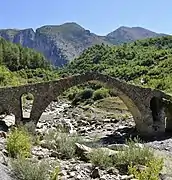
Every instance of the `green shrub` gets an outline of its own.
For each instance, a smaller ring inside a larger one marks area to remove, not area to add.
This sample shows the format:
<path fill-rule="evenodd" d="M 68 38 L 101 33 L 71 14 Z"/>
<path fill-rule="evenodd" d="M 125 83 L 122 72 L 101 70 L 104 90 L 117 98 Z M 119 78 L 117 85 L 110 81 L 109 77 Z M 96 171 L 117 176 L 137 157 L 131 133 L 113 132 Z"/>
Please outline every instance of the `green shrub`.
<path fill-rule="evenodd" d="M 100 88 L 102 89 L 99 89 L 95 91 L 94 91 L 93 95 L 93 99 L 96 100 L 102 99 L 108 97 L 109 95 L 109 90 L 104 88 Z"/>
<path fill-rule="evenodd" d="M 80 93 L 82 90 L 82 89 L 76 86 L 73 87 L 63 93 L 63 95 L 67 97 L 69 100 L 73 100 L 75 98 L 76 94 Z"/>
<path fill-rule="evenodd" d="M 80 138 L 79 137 L 74 135 L 72 136 L 64 132 L 52 131 L 51 131 L 45 136 L 45 140 L 47 144 L 50 148 L 52 148 L 58 152 L 59 152 L 59 157 L 72 158 L 75 154 L 75 143 L 79 142 L 80 140 Z"/>
<path fill-rule="evenodd" d="M 163 160 L 161 159 L 156 159 L 158 158 L 154 159 L 153 159 L 146 163 L 146 167 L 142 170 L 140 170 L 135 166 L 131 164 L 128 168 L 128 170 L 129 174 L 133 174 L 135 178 L 139 179 L 140 180 L 159 180 L 159 174 L 162 169 L 163 165 Z"/>
<path fill-rule="evenodd" d="M 117 154 L 113 156 L 113 162 L 116 167 L 122 170 L 127 170 L 128 166 L 132 163 L 134 165 L 138 165 L 138 164 L 142 165 L 146 165 L 150 160 L 154 159 L 154 154 L 152 150 L 150 148 L 146 147 L 141 147 L 136 145 L 135 142 L 136 141 L 129 140 L 127 143 L 128 147 L 122 149 L 121 153 L 117 153 Z"/>
<path fill-rule="evenodd" d="M 49 162 L 45 161 L 36 162 L 38 161 L 36 161 L 34 162 L 28 159 L 18 158 L 16 159 L 11 161 L 12 168 L 15 176 L 16 176 L 18 180 L 48 180 L 48 179 L 52 180 L 56 180 L 58 177 L 59 171 L 59 167 L 54 167 L 54 165 L 52 166 Z M 52 179 L 55 177 L 56 177 L 56 179 Z M 56 170 L 57 168 L 58 170 L 58 171 Z M 52 176 L 53 175 L 55 176 Z"/>
<path fill-rule="evenodd" d="M 137 142 L 130 140 L 127 142 L 128 146 L 128 147 L 117 149 L 119 152 L 113 155 L 109 156 L 107 151 L 100 149 L 93 150 L 88 156 L 88 157 L 92 163 L 93 164 L 97 166 L 99 166 L 103 168 L 111 167 L 113 166 L 120 170 L 121 172 L 125 172 L 125 174 L 128 170 L 128 166 L 132 163 L 133 167 L 135 165 L 145 165 L 155 159 L 154 155 L 152 150 L 151 150 L 147 147 L 140 147 L 135 144 Z"/>
<path fill-rule="evenodd" d="M 102 168 L 105 168 L 113 166 L 113 162 L 111 157 L 109 157 L 109 156 L 106 151 L 105 151 L 102 149 L 96 149 L 92 151 L 88 156 L 88 157 L 93 165 L 98 166 Z"/>
<path fill-rule="evenodd" d="M 81 99 L 85 99 L 84 100 L 91 98 L 93 94 L 93 90 L 91 89 L 83 89 L 85 90 L 81 91 L 79 97 L 80 95 Z"/>
<path fill-rule="evenodd" d="M 93 94 L 93 90 L 91 89 L 85 89 L 83 90 L 77 94 L 76 94 L 74 99 L 72 103 L 73 104 L 75 105 L 79 102 L 81 102 L 91 98 Z"/>
<path fill-rule="evenodd" d="M 7 149 L 9 153 L 10 156 L 13 157 L 21 156 L 24 157 L 29 157 L 31 153 L 31 138 L 28 132 L 23 129 L 25 128 L 17 128 L 19 129 L 15 129 L 11 131 L 8 138 L 7 139 Z"/>

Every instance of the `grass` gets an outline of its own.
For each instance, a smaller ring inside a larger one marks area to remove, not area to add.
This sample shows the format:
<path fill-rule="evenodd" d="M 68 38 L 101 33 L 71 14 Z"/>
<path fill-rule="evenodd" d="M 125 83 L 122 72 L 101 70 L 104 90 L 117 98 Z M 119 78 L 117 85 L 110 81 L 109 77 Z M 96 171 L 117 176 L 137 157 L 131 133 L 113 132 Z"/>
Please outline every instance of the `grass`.
<path fill-rule="evenodd" d="M 122 100 L 121 100 L 117 97 L 107 97 L 109 98 L 105 98 L 96 102 L 95 105 L 97 108 L 100 108 L 105 110 L 109 112 L 113 112 L 117 110 L 122 110 L 120 111 L 124 110 L 128 110 L 128 109 L 125 104 L 124 104 Z"/>

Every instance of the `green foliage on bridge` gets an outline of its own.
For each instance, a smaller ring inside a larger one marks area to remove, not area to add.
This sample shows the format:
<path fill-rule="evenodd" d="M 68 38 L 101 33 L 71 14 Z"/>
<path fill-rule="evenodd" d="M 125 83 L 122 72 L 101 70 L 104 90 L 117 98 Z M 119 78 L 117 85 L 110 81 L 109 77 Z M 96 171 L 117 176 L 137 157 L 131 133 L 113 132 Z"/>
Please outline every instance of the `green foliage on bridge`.
<path fill-rule="evenodd" d="M 74 60 L 62 70 L 62 73 L 66 75 L 78 73 L 82 73 L 88 71 L 98 71 L 126 81 L 134 82 L 134 83 L 163 90 L 170 92 L 172 89 L 172 37 L 167 35 L 166 37 L 152 38 L 138 41 L 131 43 L 118 46 L 96 45 L 84 51 L 82 55 Z M 141 83 L 141 79 L 143 82 L 145 83 Z"/>

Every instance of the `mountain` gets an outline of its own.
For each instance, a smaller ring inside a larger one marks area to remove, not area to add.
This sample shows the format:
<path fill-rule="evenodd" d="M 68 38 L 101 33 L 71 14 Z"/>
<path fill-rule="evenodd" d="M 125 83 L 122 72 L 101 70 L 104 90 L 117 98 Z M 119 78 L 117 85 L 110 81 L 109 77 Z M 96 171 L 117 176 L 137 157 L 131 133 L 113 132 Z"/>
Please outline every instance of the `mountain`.
<path fill-rule="evenodd" d="M 106 37 L 109 42 L 113 44 L 118 44 L 130 42 L 141 39 L 150 38 L 161 36 L 164 36 L 165 34 L 156 33 L 147 29 L 140 27 L 127 27 L 123 26 L 119 28 L 112 32 L 108 34 L 107 35 Z"/>
<path fill-rule="evenodd" d="M 162 36 L 162 34 L 159 34 L 140 27 L 135 27 L 131 28 L 127 27 L 121 27 L 105 36 L 99 36 L 85 29 L 79 25 L 73 22 L 67 23 L 60 25 L 49 25 L 38 28 L 35 32 L 32 28 L 22 30 L 12 29 L 4 29 L 0 30 L 0 36 L 11 42 L 21 44 L 22 46 L 32 48 L 44 54 L 44 55 L 53 65 L 58 66 L 62 66 L 66 64 L 71 60 L 77 57 L 86 49 L 96 44 L 102 44 L 102 43 L 110 45 L 114 45 L 133 41 L 137 39 L 141 39 L 145 38 L 158 36 Z"/>

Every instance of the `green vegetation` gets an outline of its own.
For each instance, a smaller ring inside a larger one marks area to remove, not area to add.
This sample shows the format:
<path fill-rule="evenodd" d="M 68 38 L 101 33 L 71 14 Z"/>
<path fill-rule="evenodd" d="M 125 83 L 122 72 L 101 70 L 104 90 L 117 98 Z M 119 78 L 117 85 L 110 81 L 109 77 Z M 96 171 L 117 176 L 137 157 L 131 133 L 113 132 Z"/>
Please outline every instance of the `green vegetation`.
<path fill-rule="evenodd" d="M 123 148 L 121 153 L 117 153 L 117 154 L 113 156 L 114 162 L 116 167 L 118 167 L 120 169 L 127 168 L 132 163 L 134 165 L 145 165 L 150 161 L 155 158 L 154 155 L 153 151 L 147 147 L 139 147 L 141 146 L 134 144 L 138 142 L 138 139 L 133 140 L 135 141 L 130 140 L 125 143 L 130 147 Z"/>
<path fill-rule="evenodd" d="M 23 48 L 22 46 L 8 42 L 2 38 L 0 38 L 0 86 L 8 86 L 8 85 L 12 86 L 16 86 L 22 84 L 38 82 L 42 81 L 46 81 L 58 78 L 58 73 L 54 70 L 52 68 L 48 62 L 43 55 L 31 49 L 27 48 Z"/>
<path fill-rule="evenodd" d="M 118 46 L 98 45 L 91 47 L 84 51 L 79 58 L 77 58 L 67 65 L 66 68 L 61 70 L 61 74 L 71 74 L 82 73 L 88 71 L 98 71 L 102 73 L 107 74 L 125 81 L 133 82 L 137 84 L 141 85 L 141 79 L 144 80 L 143 86 L 147 86 L 155 88 L 169 92 L 172 90 L 172 78 L 171 80 L 172 72 L 172 36 L 164 36 L 166 37 L 152 38 L 144 40 L 135 41 L 135 42 Z"/>
<path fill-rule="evenodd" d="M 68 98 L 68 99 L 73 101 L 71 102 L 75 105 L 77 105 L 79 103 L 83 102 L 87 104 L 88 103 L 93 103 L 95 101 L 111 96 L 111 94 L 110 90 L 103 87 L 103 85 L 97 82 L 91 81 L 93 82 L 88 82 L 81 85 L 76 86 L 71 88 L 65 92 L 64 91 L 64 96 Z"/>
<path fill-rule="evenodd" d="M 147 147 L 141 147 L 135 144 L 138 141 L 134 141 L 130 140 L 128 142 L 127 141 L 128 147 L 123 148 L 113 155 L 109 156 L 108 152 L 106 150 L 102 149 L 97 149 L 93 150 L 89 156 L 91 163 L 102 168 L 106 168 L 114 166 L 122 172 L 129 172 L 129 174 L 133 174 L 137 179 L 141 180 L 145 179 L 158 180 L 158 176 L 163 166 L 163 160 L 158 158 L 154 156 L 154 152 Z M 144 171 L 139 171 L 138 166 L 140 166 L 144 167 Z"/>
<path fill-rule="evenodd" d="M 93 98 L 94 100 L 98 100 L 103 99 L 109 96 L 109 90 L 105 88 L 101 88 L 97 90 L 93 93 Z"/>
<path fill-rule="evenodd" d="M 90 160 L 93 165 L 98 166 L 102 168 L 106 168 L 114 166 L 113 165 L 113 161 L 111 157 L 109 157 L 109 155 L 105 150 L 101 149 L 98 149 L 100 148 L 94 150 L 88 155 Z"/>
<path fill-rule="evenodd" d="M 57 180 L 58 178 L 59 171 L 59 167 L 54 165 L 51 165 L 49 162 L 45 161 L 38 162 L 36 161 L 34 162 L 28 159 L 18 158 L 19 159 L 12 160 L 12 166 L 14 174 L 17 178 L 19 180 Z"/>
<path fill-rule="evenodd" d="M 69 134 L 65 132 L 61 132 L 58 130 L 51 130 L 46 134 L 45 138 L 46 144 L 47 144 L 49 148 L 51 148 L 55 150 L 59 153 L 59 157 L 70 158 L 74 157 L 75 155 L 75 143 L 79 142 L 80 140 L 80 138 L 78 136 L 74 135 L 69 135 Z"/>
<path fill-rule="evenodd" d="M 147 163 L 145 168 L 142 169 L 144 170 L 138 170 L 140 169 L 136 166 L 130 165 L 128 169 L 129 173 L 134 175 L 134 177 L 140 180 L 159 180 L 159 173 L 162 169 L 163 165 L 163 163 L 162 159 L 154 159 L 152 160 Z"/>
<path fill-rule="evenodd" d="M 28 132 L 23 129 L 25 128 L 17 128 L 19 129 L 15 129 L 11 130 L 11 131 L 8 138 L 7 139 L 7 149 L 9 153 L 10 156 L 14 158 L 19 157 L 17 156 L 25 157 L 29 157 L 31 154 L 31 147 L 32 143 L 31 142 L 31 138 Z"/>
<path fill-rule="evenodd" d="M 22 69 L 26 69 L 47 68 L 50 66 L 43 55 L 33 50 L 28 48 L 24 48 L 19 45 L 18 45 L 8 42 L 5 40 L 1 38 L 0 39 L 0 62 L 1 66 L 2 64 L 6 66 L 10 71 L 17 71 Z"/>

